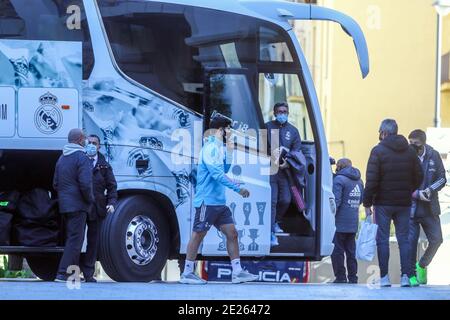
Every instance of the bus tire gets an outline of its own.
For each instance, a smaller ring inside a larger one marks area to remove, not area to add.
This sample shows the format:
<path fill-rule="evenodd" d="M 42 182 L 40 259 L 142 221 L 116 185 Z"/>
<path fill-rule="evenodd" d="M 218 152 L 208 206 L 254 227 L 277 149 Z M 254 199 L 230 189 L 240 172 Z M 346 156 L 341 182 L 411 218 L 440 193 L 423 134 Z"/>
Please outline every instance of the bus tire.
<path fill-rule="evenodd" d="M 32 272 L 40 279 L 44 281 L 54 281 L 56 277 L 59 264 L 61 256 L 58 254 L 37 254 L 33 255 L 27 255 L 26 258 L 28 264 Z"/>
<path fill-rule="evenodd" d="M 23 268 L 23 257 L 20 255 L 13 254 L 9 254 L 8 257 L 8 270 L 15 271 L 21 271 Z"/>
<path fill-rule="evenodd" d="M 108 215 L 102 223 L 100 234 L 100 242 L 99 259 L 106 274 L 115 281 L 122 282 L 147 282 L 161 278 L 161 273 L 168 259 L 170 247 L 170 231 L 168 221 L 164 214 L 151 199 L 143 195 L 132 195 L 119 200 L 115 213 Z"/>

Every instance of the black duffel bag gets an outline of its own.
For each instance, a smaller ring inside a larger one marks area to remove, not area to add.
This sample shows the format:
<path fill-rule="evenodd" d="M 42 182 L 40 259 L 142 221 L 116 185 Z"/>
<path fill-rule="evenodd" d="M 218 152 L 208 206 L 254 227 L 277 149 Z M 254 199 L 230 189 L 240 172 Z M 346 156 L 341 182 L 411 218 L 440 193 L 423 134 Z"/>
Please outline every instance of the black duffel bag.
<path fill-rule="evenodd" d="M 17 213 L 13 228 L 13 242 L 18 245 L 25 246 L 57 246 L 59 238 L 59 218 L 57 201 L 51 199 L 47 190 L 39 189 L 34 189 L 29 192 L 23 194 L 19 201 Z"/>
<path fill-rule="evenodd" d="M 18 203 L 20 198 L 20 193 L 17 191 L 11 191 L 9 192 L 0 192 L 0 211 L 15 214 L 17 210 Z"/>
<path fill-rule="evenodd" d="M 10 244 L 10 237 L 12 225 L 13 215 L 7 212 L 1 211 L 0 212 L 0 246 L 9 246 Z"/>

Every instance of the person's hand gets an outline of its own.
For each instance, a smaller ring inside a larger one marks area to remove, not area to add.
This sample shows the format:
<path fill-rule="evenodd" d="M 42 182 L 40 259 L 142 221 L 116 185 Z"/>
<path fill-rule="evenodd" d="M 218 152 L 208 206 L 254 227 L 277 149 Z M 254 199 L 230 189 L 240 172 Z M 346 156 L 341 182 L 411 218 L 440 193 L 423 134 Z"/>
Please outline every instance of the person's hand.
<path fill-rule="evenodd" d="M 373 211 L 371 207 L 366 207 L 365 210 L 366 218 L 367 218 L 373 214 Z"/>
<path fill-rule="evenodd" d="M 419 198 L 422 201 L 430 202 L 430 195 L 431 193 L 429 189 L 425 189 L 427 190 L 421 190 L 418 192 Z"/>
<path fill-rule="evenodd" d="M 244 198 L 248 198 L 250 196 L 250 192 L 246 189 L 245 188 L 241 188 L 241 191 L 240 189 L 239 194 Z"/>
<path fill-rule="evenodd" d="M 279 167 L 280 169 L 284 169 L 289 168 L 289 164 L 288 161 L 287 161 L 284 159 L 282 159 L 282 162 Z"/>
<path fill-rule="evenodd" d="M 115 209 L 113 205 L 107 205 L 106 207 L 108 215 L 109 214 L 110 214 L 114 213 Z"/>

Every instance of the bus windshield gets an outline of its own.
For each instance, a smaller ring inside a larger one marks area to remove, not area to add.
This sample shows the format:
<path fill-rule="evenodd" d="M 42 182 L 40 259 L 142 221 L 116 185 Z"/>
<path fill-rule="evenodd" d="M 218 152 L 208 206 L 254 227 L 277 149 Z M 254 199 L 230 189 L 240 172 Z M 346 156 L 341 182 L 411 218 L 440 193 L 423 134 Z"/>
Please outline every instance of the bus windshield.
<path fill-rule="evenodd" d="M 98 2 L 111 48 L 118 66 L 128 77 L 172 100 L 199 113 L 204 114 L 204 92 L 210 93 L 211 114 L 215 110 L 235 120 L 238 128 L 253 128 L 257 130 L 270 118 L 271 105 L 277 100 L 299 103 L 305 108 L 303 97 L 298 74 L 300 67 L 295 50 L 287 33 L 280 27 L 262 20 L 227 12 L 189 6 L 141 1 L 121 1 L 99 0 Z M 223 70 L 211 77 L 207 75 L 210 70 Z M 206 76 L 210 85 L 209 91 L 204 89 Z"/>

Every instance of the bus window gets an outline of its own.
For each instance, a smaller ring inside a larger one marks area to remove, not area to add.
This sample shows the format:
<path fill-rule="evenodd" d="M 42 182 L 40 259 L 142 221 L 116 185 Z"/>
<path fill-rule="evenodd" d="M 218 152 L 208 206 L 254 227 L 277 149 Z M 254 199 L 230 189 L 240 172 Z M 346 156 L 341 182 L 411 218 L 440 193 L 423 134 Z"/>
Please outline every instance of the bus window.
<path fill-rule="evenodd" d="M 0 3 L 0 39 L 32 40 L 55 41 L 76 41 L 83 42 L 83 79 L 87 79 L 89 76 L 94 64 L 94 58 L 88 25 L 87 24 L 82 0 L 2 0 Z M 80 28 L 69 29 L 66 25 L 71 14 L 67 12 L 67 8 L 73 5 L 77 6 L 80 10 L 81 15 L 80 20 Z"/>
<path fill-rule="evenodd" d="M 289 121 L 298 128 L 302 141 L 314 141 L 310 120 L 298 74 L 268 73 L 259 73 L 259 101 L 265 123 L 273 119 L 273 107 L 275 103 L 285 101 L 289 103 Z"/>
<path fill-rule="evenodd" d="M 118 1 L 99 0 L 98 2 L 110 45 L 119 68 L 132 79 L 172 100 L 200 113 L 203 112 L 204 73 L 206 68 L 254 68 L 257 60 L 256 45 L 256 19 L 215 10 L 171 4 L 162 5 L 158 3 L 135 1 Z"/>
<path fill-rule="evenodd" d="M 275 30 L 270 28 L 264 27 L 260 27 L 259 34 L 260 44 L 259 57 L 260 61 L 265 62 L 293 62 L 293 58 L 290 52 L 288 45 L 285 41 L 283 36 L 282 36 Z"/>
<path fill-rule="evenodd" d="M 254 112 L 256 103 L 249 81 L 248 74 L 244 71 L 234 71 L 222 72 L 218 71 L 210 75 L 209 80 L 209 96 L 207 108 L 207 114 L 212 116 L 217 113 L 227 117 L 232 121 L 232 128 L 241 134 L 247 134 L 256 137 L 257 132 L 260 128 L 260 123 L 258 114 Z"/>

